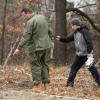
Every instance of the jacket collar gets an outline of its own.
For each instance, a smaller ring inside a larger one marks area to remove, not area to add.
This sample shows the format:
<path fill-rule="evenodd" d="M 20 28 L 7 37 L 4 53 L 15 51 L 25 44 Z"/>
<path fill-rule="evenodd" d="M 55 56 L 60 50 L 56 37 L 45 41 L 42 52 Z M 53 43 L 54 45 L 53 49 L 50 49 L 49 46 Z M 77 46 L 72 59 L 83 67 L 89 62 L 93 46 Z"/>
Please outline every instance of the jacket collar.
<path fill-rule="evenodd" d="M 82 26 L 76 30 L 75 33 L 80 32 L 84 29 L 89 30 L 88 26 L 84 25 L 80 25 Z"/>

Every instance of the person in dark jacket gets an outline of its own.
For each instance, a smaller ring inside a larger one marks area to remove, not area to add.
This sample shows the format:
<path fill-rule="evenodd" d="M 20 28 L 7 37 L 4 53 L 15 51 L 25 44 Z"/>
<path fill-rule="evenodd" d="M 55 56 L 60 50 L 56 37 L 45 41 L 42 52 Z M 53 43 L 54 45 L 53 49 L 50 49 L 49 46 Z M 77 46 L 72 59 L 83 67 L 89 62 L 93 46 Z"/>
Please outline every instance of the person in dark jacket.
<path fill-rule="evenodd" d="M 88 30 L 87 26 L 81 24 L 83 23 L 79 20 L 81 19 L 75 18 L 73 18 L 71 22 L 71 26 L 74 32 L 70 35 L 66 37 L 56 36 L 56 39 L 62 42 L 66 43 L 74 41 L 76 50 L 76 54 L 75 59 L 71 67 L 71 68 L 67 82 L 66 86 L 70 86 L 73 87 L 74 85 L 74 81 L 77 73 L 81 67 L 85 64 L 87 64 L 85 65 L 89 68 L 88 69 L 91 73 L 98 86 L 100 86 L 100 75 L 96 68 L 95 68 L 94 64 L 93 51 L 93 47 L 90 35 L 89 28 Z"/>

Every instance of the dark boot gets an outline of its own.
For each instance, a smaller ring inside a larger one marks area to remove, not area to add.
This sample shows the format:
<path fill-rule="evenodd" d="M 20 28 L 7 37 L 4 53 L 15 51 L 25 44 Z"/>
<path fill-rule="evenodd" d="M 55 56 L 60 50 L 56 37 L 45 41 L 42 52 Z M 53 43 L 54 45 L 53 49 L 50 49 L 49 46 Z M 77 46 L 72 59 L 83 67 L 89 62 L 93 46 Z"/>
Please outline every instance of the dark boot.
<path fill-rule="evenodd" d="M 33 81 L 28 80 L 24 81 L 20 82 L 22 83 L 18 83 L 18 86 L 24 88 L 31 88 L 31 87 L 39 85 L 41 82 L 39 81 Z"/>
<path fill-rule="evenodd" d="M 74 87 L 74 83 L 72 82 L 68 83 L 67 81 L 66 87 Z"/>

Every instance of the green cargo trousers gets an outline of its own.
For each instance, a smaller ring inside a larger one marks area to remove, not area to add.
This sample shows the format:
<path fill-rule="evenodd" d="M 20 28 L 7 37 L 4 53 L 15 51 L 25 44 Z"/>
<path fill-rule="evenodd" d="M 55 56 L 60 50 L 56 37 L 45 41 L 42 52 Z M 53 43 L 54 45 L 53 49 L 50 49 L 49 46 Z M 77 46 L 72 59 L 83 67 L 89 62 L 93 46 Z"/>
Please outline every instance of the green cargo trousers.
<path fill-rule="evenodd" d="M 29 57 L 28 58 L 31 65 L 32 77 L 33 81 L 45 83 L 49 83 L 50 82 L 49 77 L 49 70 L 48 61 L 47 60 L 49 59 L 50 55 L 50 49 L 45 49 L 47 50 L 42 50 L 31 53 L 29 53 Z"/>

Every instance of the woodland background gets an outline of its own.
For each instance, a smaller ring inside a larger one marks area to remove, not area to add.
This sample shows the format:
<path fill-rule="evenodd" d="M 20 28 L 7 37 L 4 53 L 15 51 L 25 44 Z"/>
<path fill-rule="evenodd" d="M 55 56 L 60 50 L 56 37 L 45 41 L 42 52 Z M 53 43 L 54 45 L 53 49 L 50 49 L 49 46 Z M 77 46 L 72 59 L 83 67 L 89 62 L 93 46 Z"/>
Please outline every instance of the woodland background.
<path fill-rule="evenodd" d="M 25 56 L 24 52 L 21 56 L 13 56 L 13 51 L 17 48 L 18 42 L 20 38 L 23 31 L 24 22 L 20 16 L 20 12 L 22 8 L 26 6 L 36 10 L 35 11 L 38 13 L 44 14 L 47 18 L 54 36 L 59 35 L 63 36 L 67 36 L 71 31 L 69 23 L 70 19 L 74 17 L 78 17 L 85 22 L 83 23 L 87 24 L 92 34 L 92 37 L 94 49 L 94 55 L 96 62 L 96 66 L 99 71 L 100 71 L 100 23 L 100 0 L 48 0 L 0 0 L 0 85 L 1 91 L 5 90 L 9 90 L 9 88 L 13 89 L 13 90 L 17 87 L 14 85 L 21 81 L 27 79 L 31 79 L 31 73 L 29 65 L 25 57 Z M 91 98 L 95 100 L 96 99 L 100 100 L 100 89 L 95 87 L 94 84 L 95 84 L 91 76 L 86 67 L 79 71 L 79 72 L 76 79 L 75 90 L 71 89 L 67 89 L 65 88 L 66 78 L 68 77 L 69 67 L 73 60 L 75 52 L 74 44 L 73 43 L 65 44 L 61 43 L 57 42 L 59 41 L 53 40 L 52 53 L 50 63 L 49 61 L 50 67 L 50 75 L 51 81 L 49 89 L 45 90 L 41 87 L 29 91 L 43 93 L 59 95 L 66 96 L 87 98 L 89 99 Z M 6 97 L 10 98 L 10 96 L 4 96 L 5 93 L 0 95 L 0 97 L 5 98 Z M 24 100 L 26 99 L 22 99 L 20 100 Z"/>

